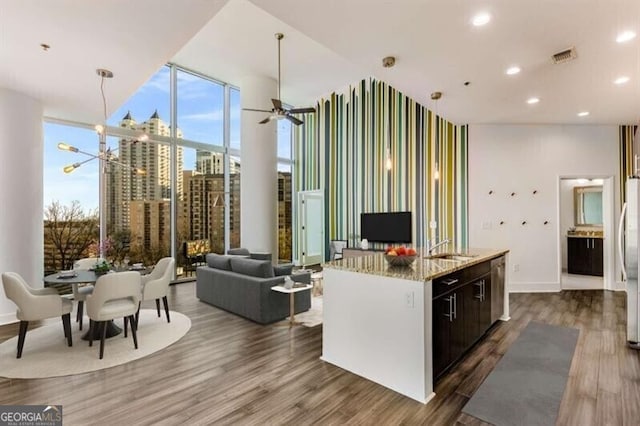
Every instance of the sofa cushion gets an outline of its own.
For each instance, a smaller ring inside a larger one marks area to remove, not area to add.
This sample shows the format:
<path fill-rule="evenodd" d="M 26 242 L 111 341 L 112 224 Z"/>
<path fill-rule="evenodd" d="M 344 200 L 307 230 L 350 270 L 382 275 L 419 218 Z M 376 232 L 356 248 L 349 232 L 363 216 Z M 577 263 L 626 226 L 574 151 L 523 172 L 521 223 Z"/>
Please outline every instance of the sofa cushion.
<path fill-rule="evenodd" d="M 209 267 L 217 269 L 226 270 L 231 270 L 230 261 L 231 257 L 223 255 L 219 255 L 214 253 L 210 253 L 206 255 L 206 262 Z"/>
<path fill-rule="evenodd" d="M 251 259 L 260 260 L 265 260 L 272 261 L 272 255 L 271 253 L 261 252 L 258 252 L 254 253 L 250 253 L 250 257 Z"/>
<path fill-rule="evenodd" d="M 248 249 L 244 248 L 232 248 L 234 249 L 229 249 L 227 250 L 227 254 L 232 255 L 250 255 L 250 253 Z"/>
<path fill-rule="evenodd" d="M 233 257 L 230 261 L 232 271 L 240 274 L 263 278 L 275 277 L 271 262 L 245 258 Z"/>
<path fill-rule="evenodd" d="M 273 267 L 274 275 L 277 276 L 284 276 L 291 275 L 293 266 L 294 265 L 290 263 L 288 264 L 277 265 Z"/>

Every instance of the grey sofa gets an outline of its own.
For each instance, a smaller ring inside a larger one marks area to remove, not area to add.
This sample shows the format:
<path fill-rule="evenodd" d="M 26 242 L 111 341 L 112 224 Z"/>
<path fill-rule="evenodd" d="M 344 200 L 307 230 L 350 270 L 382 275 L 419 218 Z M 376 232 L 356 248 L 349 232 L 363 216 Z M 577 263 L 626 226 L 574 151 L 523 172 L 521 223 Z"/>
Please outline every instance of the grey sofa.
<path fill-rule="evenodd" d="M 202 301 L 236 314 L 261 324 L 267 324 L 285 319 L 289 314 L 289 295 L 271 290 L 271 287 L 283 284 L 284 276 L 291 273 L 290 267 L 281 268 L 272 266 L 271 262 L 242 257 L 208 254 L 206 258 L 207 265 L 198 267 L 196 271 L 196 296 Z M 299 313 L 309 310 L 311 306 L 311 296 L 310 291 L 295 292 L 295 313 Z M 306 281 L 305 277 L 295 277 L 297 281 Z"/>

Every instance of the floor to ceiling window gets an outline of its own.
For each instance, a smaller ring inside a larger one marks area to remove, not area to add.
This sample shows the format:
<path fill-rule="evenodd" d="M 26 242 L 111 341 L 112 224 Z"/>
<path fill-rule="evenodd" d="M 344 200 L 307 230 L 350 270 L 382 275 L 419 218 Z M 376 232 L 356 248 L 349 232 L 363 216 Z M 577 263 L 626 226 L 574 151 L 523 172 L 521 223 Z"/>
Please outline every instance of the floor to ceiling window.
<path fill-rule="evenodd" d="M 277 128 L 278 162 L 278 256 L 279 262 L 290 262 L 292 259 L 292 203 L 291 166 L 292 123 L 287 120 L 279 120 Z"/>
<path fill-rule="evenodd" d="M 224 253 L 229 247 L 240 247 L 241 106 L 239 89 L 173 65 L 166 65 L 161 68 L 135 93 L 108 118 L 108 155 L 112 161 L 106 169 L 106 200 L 103 213 L 106 217 L 110 261 L 153 264 L 161 257 L 175 255 L 177 262 L 177 277 L 192 275 L 194 261 L 202 261 L 203 256 L 192 256 L 209 252 Z M 73 174 L 64 174 L 63 166 L 84 160 L 75 153 L 59 151 L 55 146 L 62 141 L 89 153 L 98 153 L 98 138 L 91 122 L 82 124 L 49 119 L 45 126 L 45 233 L 50 232 L 49 240 L 45 234 L 45 270 L 50 271 L 69 268 L 77 258 L 94 255 L 99 244 L 98 189 L 98 161 L 93 161 L 75 168 Z M 291 261 L 291 124 L 285 120 L 278 122 L 278 157 L 279 259 Z M 68 238 L 79 239 L 66 254 L 55 247 L 52 221 L 66 222 L 65 214 L 75 221 L 73 228 L 83 229 Z M 172 119 L 172 102 L 175 107 L 175 125 Z M 78 238 L 82 233 L 87 234 L 85 243 Z M 105 92 L 108 102 L 109 90 L 107 81 Z M 142 170 L 145 174 L 133 173 L 136 169 Z M 149 140 L 140 137 L 144 132 Z M 173 101 L 170 93 L 177 93 Z"/>

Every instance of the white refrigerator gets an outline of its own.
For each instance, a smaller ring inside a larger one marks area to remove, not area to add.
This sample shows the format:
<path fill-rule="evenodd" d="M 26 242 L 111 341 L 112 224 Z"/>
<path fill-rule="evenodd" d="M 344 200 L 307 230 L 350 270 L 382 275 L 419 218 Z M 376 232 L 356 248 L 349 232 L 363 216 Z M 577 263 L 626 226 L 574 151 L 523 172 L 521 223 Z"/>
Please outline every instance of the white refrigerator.
<path fill-rule="evenodd" d="M 635 176 L 629 178 L 626 183 L 626 202 L 623 206 L 619 224 L 618 247 L 618 256 L 621 264 L 623 279 L 626 283 L 627 303 L 627 339 L 631 347 L 640 349 L 640 299 L 638 283 L 639 271 L 639 249 L 640 207 L 639 203 L 640 195 L 640 179 Z"/>

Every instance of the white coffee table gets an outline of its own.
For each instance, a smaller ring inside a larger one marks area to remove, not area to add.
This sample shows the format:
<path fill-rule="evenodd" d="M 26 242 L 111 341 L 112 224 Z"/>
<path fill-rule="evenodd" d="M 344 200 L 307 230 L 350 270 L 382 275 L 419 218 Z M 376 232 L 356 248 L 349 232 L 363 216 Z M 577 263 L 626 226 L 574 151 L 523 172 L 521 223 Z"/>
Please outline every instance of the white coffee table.
<path fill-rule="evenodd" d="M 294 294 L 298 292 L 312 289 L 313 286 L 310 284 L 306 285 L 297 285 L 289 289 L 288 289 L 283 286 L 277 286 L 271 287 L 272 290 L 277 292 L 286 293 L 290 295 L 290 316 L 289 327 L 296 325 L 301 324 L 301 322 L 296 322 L 295 317 Z"/>

